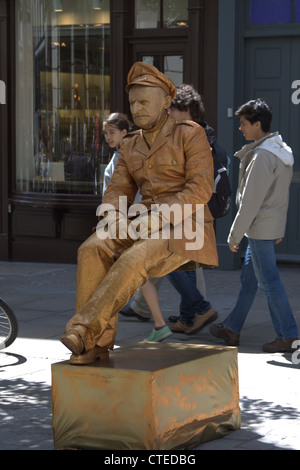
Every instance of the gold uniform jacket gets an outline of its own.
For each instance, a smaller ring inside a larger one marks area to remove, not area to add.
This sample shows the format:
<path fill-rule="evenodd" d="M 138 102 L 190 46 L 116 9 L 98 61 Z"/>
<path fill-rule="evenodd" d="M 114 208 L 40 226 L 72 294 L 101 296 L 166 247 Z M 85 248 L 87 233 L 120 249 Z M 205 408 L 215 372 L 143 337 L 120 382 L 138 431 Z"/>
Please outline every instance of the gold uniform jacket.
<path fill-rule="evenodd" d="M 185 239 L 184 232 L 182 239 L 176 239 L 171 231 L 169 246 L 170 251 L 178 253 L 193 261 L 213 267 L 218 265 L 218 260 L 213 220 L 207 204 L 212 195 L 214 181 L 213 172 L 213 160 L 210 147 L 204 130 L 197 124 L 191 121 L 178 122 L 169 117 L 157 136 L 150 150 L 140 130 L 128 134 L 122 141 L 119 158 L 113 175 L 104 195 L 102 203 L 112 204 L 117 210 L 119 206 L 119 196 L 127 196 L 128 205 L 133 204 L 136 193 L 140 190 L 141 202 L 150 209 L 151 204 L 179 204 L 182 208 L 182 215 L 185 203 L 191 205 L 194 214 L 196 210 L 196 204 L 204 204 L 204 243 L 201 249 L 194 250 L 186 249 L 187 244 L 192 240 Z"/>

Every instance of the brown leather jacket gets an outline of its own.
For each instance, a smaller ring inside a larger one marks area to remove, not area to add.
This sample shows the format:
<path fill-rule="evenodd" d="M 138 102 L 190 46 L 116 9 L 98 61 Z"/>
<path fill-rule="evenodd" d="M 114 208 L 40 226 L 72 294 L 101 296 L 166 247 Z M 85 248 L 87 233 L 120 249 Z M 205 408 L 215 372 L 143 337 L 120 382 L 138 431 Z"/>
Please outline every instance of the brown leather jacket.
<path fill-rule="evenodd" d="M 119 159 L 112 177 L 103 197 L 103 203 L 110 203 L 118 210 L 119 195 L 126 195 L 129 205 L 133 203 L 136 194 L 139 189 L 142 198 L 141 203 L 150 208 L 151 204 L 180 204 L 182 208 L 186 204 L 192 205 L 194 212 L 197 204 L 205 204 L 204 211 L 204 246 L 199 250 L 186 250 L 186 244 L 191 242 L 184 237 L 176 240 L 171 232 L 169 249 L 203 265 L 218 266 L 218 260 L 213 219 L 207 206 L 212 194 L 214 181 L 213 176 L 213 161 L 209 144 L 204 130 L 197 124 L 191 121 L 178 122 L 169 117 L 149 150 L 141 130 L 135 131 L 127 135 L 122 141 Z"/>

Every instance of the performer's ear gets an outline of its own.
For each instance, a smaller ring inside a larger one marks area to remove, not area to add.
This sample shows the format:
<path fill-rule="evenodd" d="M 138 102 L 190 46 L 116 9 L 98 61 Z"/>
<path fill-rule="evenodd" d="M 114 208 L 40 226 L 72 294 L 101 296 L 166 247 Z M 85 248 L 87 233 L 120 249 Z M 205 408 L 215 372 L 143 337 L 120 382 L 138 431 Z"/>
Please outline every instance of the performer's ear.
<path fill-rule="evenodd" d="M 167 95 L 166 95 L 165 99 L 165 103 L 164 108 L 167 109 L 171 106 L 172 98 L 171 96 Z"/>

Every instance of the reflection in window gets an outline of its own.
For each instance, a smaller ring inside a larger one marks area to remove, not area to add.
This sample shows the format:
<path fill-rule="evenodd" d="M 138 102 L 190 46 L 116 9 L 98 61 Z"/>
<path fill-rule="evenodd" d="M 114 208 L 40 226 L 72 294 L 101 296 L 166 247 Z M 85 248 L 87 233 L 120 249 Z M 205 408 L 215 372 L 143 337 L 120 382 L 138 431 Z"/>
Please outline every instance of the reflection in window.
<path fill-rule="evenodd" d="M 135 28 L 139 29 L 154 28 L 180 28 L 188 26 L 188 0 L 135 0 Z"/>
<path fill-rule="evenodd" d="M 160 55 L 157 55 L 153 56 L 144 56 L 142 57 L 142 61 L 149 64 L 154 66 L 160 70 L 161 70 L 161 59 Z"/>
<path fill-rule="evenodd" d="M 17 95 L 16 105 L 17 127 L 16 146 L 17 190 L 50 193 L 69 193 L 96 194 L 101 193 L 100 180 L 106 163 L 102 143 L 102 120 L 110 112 L 109 95 L 110 90 L 109 67 L 109 38 L 110 34 L 109 13 L 109 0 L 101 0 L 102 10 L 93 10 L 94 2 L 78 0 L 66 0 L 62 1 L 63 11 L 55 13 L 53 0 L 16 0 L 16 32 L 17 50 L 16 65 Z"/>
<path fill-rule="evenodd" d="M 183 57 L 181 56 L 165 56 L 164 59 L 164 72 L 168 77 L 172 79 L 173 83 L 178 87 L 183 84 Z"/>
<path fill-rule="evenodd" d="M 283 23 L 287 23 L 292 21 L 292 0 L 251 0 L 251 24 L 260 24 Z"/>
<path fill-rule="evenodd" d="M 142 61 L 150 64 L 154 66 L 168 76 L 172 80 L 176 87 L 178 87 L 183 84 L 183 56 L 175 55 L 165 55 L 161 55 L 143 56 Z"/>
<path fill-rule="evenodd" d="M 135 27 L 138 29 L 155 28 L 159 27 L 160 17 L 160 0 L 151 0 L 153 1 L 145 0 L 135 0 Z"/>
<path fill-rule="evenodd" d="M 188 0 L 185 1 L 183 0 L 176 1 L 172 0 L 163 0 L 163 27 L 171 28 L 176 27 L 187 27 L 188 23 Z"/>

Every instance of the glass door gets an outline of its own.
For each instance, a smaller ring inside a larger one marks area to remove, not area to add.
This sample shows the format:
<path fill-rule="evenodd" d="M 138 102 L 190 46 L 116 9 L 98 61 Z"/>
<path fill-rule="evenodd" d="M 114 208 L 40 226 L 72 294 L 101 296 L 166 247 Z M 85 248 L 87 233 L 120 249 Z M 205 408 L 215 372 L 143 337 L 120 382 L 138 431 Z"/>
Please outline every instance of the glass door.
<path fill-rule="evenodd" d="M 157 54 L 153 55 L 141 55 L 141 61 L 148 63 L 153 65 L 170 78 L 177 87 L 183 84 L 184 59 L 183 55 L 174 55 Z"/>
<path fill-rule="evenodd" d="M 175 85 L 179 86 L 185 82 L 188 67 L 187 60 L 188 56 L 187 51 L 188 31 L 189 21 L 188 0 L 157 0 L 150 2 L 147 0 L 135 0 L 134 21 L 134 35 L 135 39 L 133 43 L 133 62 L 140 61 L 150 63 L 171 78 Z"/>
<path fill-rule="evenodd" d="M 156 41 L 151 43 L 145 43 L 144 41 L 133 45 L 133 62 L 137 61 L 141 61 L 149 63 L 153 65 L 168 76 L 174 83 L 177 87 L 184 83 L 187 83 L 188 78 L 187 53 L 187 43 L 184 39 L 179 42 L 175 41 L 170 43 L 160 41 Z"/>

